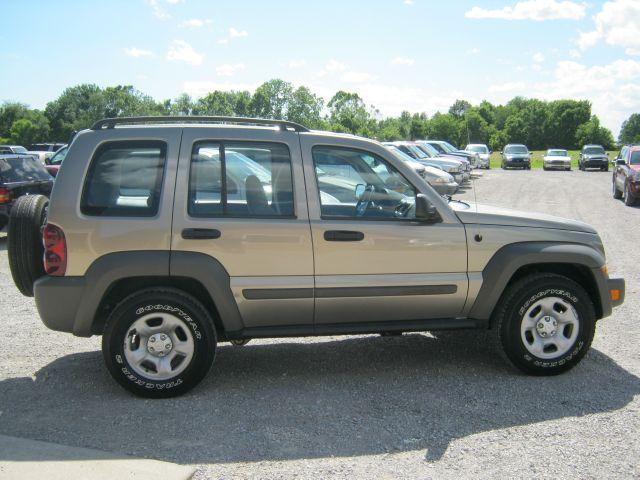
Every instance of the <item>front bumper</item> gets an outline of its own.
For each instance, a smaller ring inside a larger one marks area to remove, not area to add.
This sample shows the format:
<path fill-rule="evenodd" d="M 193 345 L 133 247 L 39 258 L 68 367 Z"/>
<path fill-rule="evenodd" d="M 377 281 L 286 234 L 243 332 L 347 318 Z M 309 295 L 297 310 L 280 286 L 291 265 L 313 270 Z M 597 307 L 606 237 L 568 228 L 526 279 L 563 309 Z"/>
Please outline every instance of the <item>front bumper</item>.
<path fill-rule="evenodd" d="M 439 195 L 452 195 L 456 193 L 459 189 L 459 185 L 454 182 L 444 184 L 430 184 Z"/>
<path fill-rule="evenodd" d="M 611 278 L 607 280 L 607 285 L 612 307 L 616 307 L 621 305 L 624 301 L 625 297 L 625 280 L 621 278 Z"/>
<path fill-rule="evenodd" d="M 545 168 L 550 169 L 566 169 L 571 167 L 571 162 L 569 161 L 562 161 L 553 160 L 549 161 L 543 161 L 543 164 Z"/>
<path fill-rule="evenodd" d="M 607 157 L 603 159 L 584 159 L 582 163 L 585 168 L 599 168 L 606 167 L 609 165 L 609 161 Z"/>
<path fill-rule="evenodd" d="M 464 180 L 463 174 L 461 173 L 450 173 L 454 178 L 455 182 L 458 184 L 462 184 Z"/>
<path fill-rule="evenodd" d="M 512 160 L 504 160 L 503 164 L 504 164 L 505 167 L 529 168 L 531 164 L 529 160 L 520 160 L 514 159 Z"/>

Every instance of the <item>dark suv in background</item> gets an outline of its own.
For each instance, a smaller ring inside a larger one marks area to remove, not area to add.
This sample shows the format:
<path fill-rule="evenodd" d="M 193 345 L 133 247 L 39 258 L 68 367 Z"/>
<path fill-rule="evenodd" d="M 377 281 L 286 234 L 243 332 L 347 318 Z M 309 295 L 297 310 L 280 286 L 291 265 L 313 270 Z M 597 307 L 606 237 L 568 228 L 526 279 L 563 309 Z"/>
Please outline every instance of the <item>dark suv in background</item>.
<path fill-rule="evenodd" d="M 532 155 L 526 146 L 521 144 L 507 144 L 501 153 L 502 157 L 501 167 L 504 169 L 512 167 L 530 170 L 531 168 L 531 157 Z"/>
<path fill-rule="evenodd" d="M 0 230 L 4 228 L 8 221 L 13 204 L 16 199 L 24 195 L 40 194 L 49 197 L 53 186 L 53 179 L 42 164 L 30 155 L 26 155 L 0 154 Z"/>
<path fill-rule="evenodd" d="M 633 146 L 624 146 L 615 161 L 615 168 L 613 174 L 613 197 L 617 199 L 623 199 L 625 204 L 629 206 L 636 204 L 640 196 L 640 146 L 635 145 Z"/>
<path fill-rule="evenodd" d="M 597 168 L 603 171 L 608 171 L 609 167 L 609 160 L 608 155 L 603 146 L 599 145 L 585 145 L 579 155 L 579 169 L 583 171 L 592 168 Z"/>

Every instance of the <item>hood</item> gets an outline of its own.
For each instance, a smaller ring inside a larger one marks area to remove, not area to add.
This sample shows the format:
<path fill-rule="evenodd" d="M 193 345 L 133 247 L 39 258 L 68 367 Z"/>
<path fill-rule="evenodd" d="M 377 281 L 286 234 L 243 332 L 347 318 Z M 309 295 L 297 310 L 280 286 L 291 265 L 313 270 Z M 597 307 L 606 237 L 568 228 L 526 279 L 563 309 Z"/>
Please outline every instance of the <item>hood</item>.
<path fill-rule="evenodd" d="M 444 179 L 447 183 L 454 182 L 453 177 L 448 173 L 435 167 L 429 166 L 425 166 L 425 176 L 430 179 L 434 180 L 440 178 Z"/>
<path fill-rule="evenodd" d="M 461 221 L 465 224 L 475 224 L 498 225 L 521 227 L 555 229 L 596 234 L 596 230 L 586 223 L 578 221 L 550 215 L 538 213 L 524 212 L 506 208 L 479 204 L 468 204 L 453 202 L 449 204 L 453 209 Z"/>

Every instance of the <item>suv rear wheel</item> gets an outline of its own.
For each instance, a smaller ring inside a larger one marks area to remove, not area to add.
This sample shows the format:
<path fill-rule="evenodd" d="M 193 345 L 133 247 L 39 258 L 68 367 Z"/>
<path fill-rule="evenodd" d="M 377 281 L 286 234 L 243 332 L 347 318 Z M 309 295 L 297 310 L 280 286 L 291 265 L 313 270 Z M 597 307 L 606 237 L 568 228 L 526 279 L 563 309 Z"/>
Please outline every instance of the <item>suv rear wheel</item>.
<path fill-rule="evenodd" d="M 618 189 L 615 177 L 614 178 L 612 182 L 613 186 L 612 185 L 613 197 L 614 199 L 618 199 L 618 200 L 622 198 L 622 192 Z"/>
<path fill-rule="evenodd" d="M 589 349 L 595 332 L 595 310 L 589 296 L 581 286 L 569 278 L 555 274 L 543 273 L 528 276 L 518 281 L 508 288 L 498 308 L 494 321 L 499 341 L 507 357 L 517 368 L 526 373 L 536 375 L 557 375 L 570 369 L 578 363 Z"/>
<path fill-rule="evenodd" d="M 630 192 L 628 182 L 625 182 L 623 194 L 623 200 L 626 206 L 631 206 L 635 205 L 637 198 Z"/>
<path fill-rule="evenodd" d="M 181 395 L 195 386 L 206 376 L 213 362 L 217 341 L 213 320 L 202 304 L 195 298 L 179 290 L 168 288 L 155 288 L 142 290 L 124 299 L 113 311 L 108 318 L 102 341 L 103 356 L 108 370 L 115 380 L 126 389 L 139 396 L 154 398 L 161 398 Z"/>

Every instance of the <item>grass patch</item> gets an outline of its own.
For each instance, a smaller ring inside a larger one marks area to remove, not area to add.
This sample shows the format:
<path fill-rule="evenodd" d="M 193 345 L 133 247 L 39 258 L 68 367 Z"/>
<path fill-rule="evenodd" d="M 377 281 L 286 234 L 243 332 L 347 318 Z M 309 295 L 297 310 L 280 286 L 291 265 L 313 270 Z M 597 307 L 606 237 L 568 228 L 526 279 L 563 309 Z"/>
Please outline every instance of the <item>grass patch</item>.
<path fill-rule="evenodd" d="M 542 169 L 543 158 L 546 152 L 546 150 L 542 151 L 533 151 L 533 154 L 531 166 L 532 169 Z M 499 152 L 493 152 L 490 158 L 490 162 L 491 168 L 501 168 L 501 156 Z M 578 160 L 580 151 L 575 150 L 573 151 L 569 151 L 569 154 L 572 160 L 572 169 L 578 169 Z M 618 151 L 609 151 L 609 159 L 612 160 L 616 157 Z"/>

